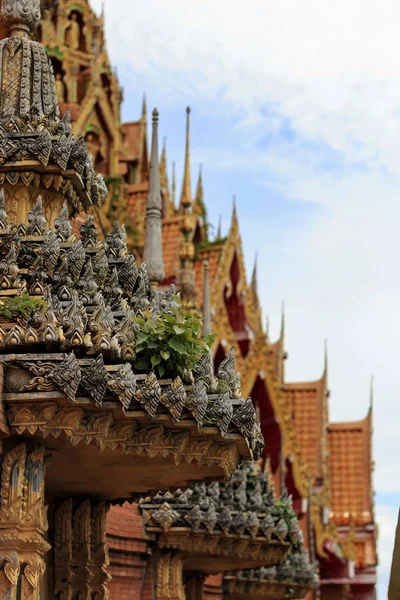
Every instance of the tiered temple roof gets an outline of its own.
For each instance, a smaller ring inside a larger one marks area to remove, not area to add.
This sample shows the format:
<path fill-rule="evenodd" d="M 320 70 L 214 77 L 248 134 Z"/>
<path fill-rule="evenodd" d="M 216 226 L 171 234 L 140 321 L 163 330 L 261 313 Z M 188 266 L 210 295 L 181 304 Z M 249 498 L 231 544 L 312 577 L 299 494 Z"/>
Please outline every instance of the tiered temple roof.
<path fill-rule="evenodd" d="M 257 291 L 257 268 L 249 283 L 245 271 L 239 218 L 235 207 L 228 235 L 222 239 L 220 230 L 215 239 L 209 238 L 204 218 L 205 212 L 203 180 L 199 180 L 197 191 L 193 197 L 190 181 L 190 125 L 187 111 L 184 171 L 177 205 L 175 176 L 168 184 L 166 153 L 164 148 L 160 167 L 163 225 L 162 237 L 165 274 L 159 288 L 167 290 L 172 282 L 201 311 L 204 290 L 203 261 L 208 260 L 212 329 L 215 334 L 213 353 L 215 370 L 227 358 L 230 348 L 235 346 L 238 369 L 242 374 L 243 397 L 251 396 L 261 420 L 261 428 L 267 442 L 263 455 L 263 465 L 270 473 L 278 496 L 286 486 L 293 497 L 293 506 L 299 516 L 305 543 L 311 555 L 315 553 L 320 563 L 323 595 L 341 597 L 352 587 L 353 597 L 373 597 L 376 558 L 371 476 L 371 416 L 359 423 L 330 424 L 328 412 L 327 361 L 322 378 L 313 382 L 288 383 L 285 378 L 284 362 L 286 358 L 284 318 L 279 339 L 273 344 L 262 327 L 261 308 Z M 83 99 L 80 105 L 94 109 L 81 111 L 77 102 L 70 108 L 82 115 L 79 122 L 73 119 L 73 128 L 87 138 L 92 135 L 90 148 L 95 162 L 109 179 L 111 189 L 104 208 L 93 215 L 101 231 L 110 232 L 115 215 L 121 215 L 126 223 L 127 243 L 140 267 L 143 256 L 149 177 L 147 139 L 147 120 L 145 104 L 139 121 L 120 126 L 118 83 L 109 67 L 106 50 L 104 45 L 101 58 L 94 63 L 93 82 L 82 88 Z M 96 101 L 96 85 L 103 85 L 99 78 L 103 64 L 110 79 L 105 85 L 116 90 L 107 98 L 115 116 L 113 125 L 105 125 L 107 106 Z M 63 54 L 60 67 L 66 71 L 79 56 L 67 38 L 58 41 Z M 54 6 L 56 30 L 63 26 L 72 9 L 66 0 L 60 0 L 61 9 Z M 220 584 L 215 578 L 209 580 L 204 588 L 211 599 Z M 85 22 L 91 13 L 86 0 L 79 9 Z M 50 44 L 48 52 L 56 61 L 55 46 Z M 347 486 L 343 475 L 348 472 L 353 478 Z M 100 23 L 98 37 L 102 37 Z M 56 72 L 60 65 L 55 62 Z"/>

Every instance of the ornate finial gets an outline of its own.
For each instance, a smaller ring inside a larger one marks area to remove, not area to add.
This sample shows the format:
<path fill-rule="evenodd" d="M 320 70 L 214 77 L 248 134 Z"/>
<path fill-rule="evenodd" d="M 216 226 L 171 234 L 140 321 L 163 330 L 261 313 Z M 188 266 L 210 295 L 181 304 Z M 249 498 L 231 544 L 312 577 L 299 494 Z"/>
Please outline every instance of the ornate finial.
<path fill-rule="evenodd" d="M 236 197 L 237 196 L 233 196 L 233 207 L 232 211 L 231 228 L 231 232 L 238 232 L 239 228 L 238 218 L 237 214 Z"/>
<path fill-rule="evenodd" d="M 251 285 L 254 291 L 257 293 L 258 281 L 257 271 L 258 263 L 258 252 L 256 252 L 253 270 L 252 276 Z"/>
<path fill-rule="evenodd" d="M 146 95 L 144 92 L 142 102 L 142 121 L 147 121 L 147 108 Z"/>
<path fill-rule="evenodd" d="M 199 169 L 199 173 L 196 191 L 196 195 L 195 197 L 196 203 L 202 205 L 204 201 L 204 194 L 202 176 L 202 165 L 200 165 Z"/>
<path fill-rule="evenodd" d="M 203 296 L 203 336 L 211 335 L 212 331 L 211 310 L 210 304 L 209 281 L 209 265 L 208 260 L 204 260 L 204 273 Z"/>
<path fill-rule="evenodd" d="M 192 202 L 191 188 L 190 165 L 190 107 L 187 107 L 186 111 L 187 115 L 186 124 L 186 141 L 185 152 L 184 175 L 180 205 L 181 203 L 181 208 L 186 209 L 190 207 Z"/>
<path fill-rule="evenodd" d="M 266 337 L 267 341 L 269 341 L 270 325 L 270 321 L 268 315 L 266 318 L 266 331 L 265 329 Z"/>
<path fill-rule="evenodd" d="M 40 0 L 2 0 L 1 9 L 1 18 L 7 25 L 11 36 L 26 36 L 34 31 L 39 26 L 41 17 L 40 6 Z"/>
<path fill-rule="evenodd" d="M 281 322 L 280 341 L 282 342 L 284 341 L 285 331 L 285 303 L 286 302 L 282 301 L 281 310 Z"/>
<path fill-rule="evenodd" d="M 176 206 L 176 181 L 175 164 L 175 160 L 172 164 L 172 202 L 173 206 Z"/>
<path fill-rule="evenodd" d="M 67 201 L 65 200 L 62 208 L 60 212 L 58 217 L 55 218 L 54 223 L 54 227 L 58 235 L 63 241 L 67 241 L 71 235 L 72 231 L 71 223 L 69 218 L 68 207 Z"/>
<path fill-rule="evenodd" d="M 146 216 L 145 241 L 143 260 L 146 262 L 149 279 L 153 284 L 160 282 L 164 279 L 164 271 L 162 247 L 162 203 L 160 189 L 160 175 L 158 161 L 158 112 L 155 108 L 152 113 L 153 119 L 152 144 L 151 152 L 149 180 L 149 187 Z"/>
<path fill-rule="evenodd" d="M 218 228 L 216 238 L 218 240 L 222 238 L 222 215 L 220 215 L 219 218 Z"/>

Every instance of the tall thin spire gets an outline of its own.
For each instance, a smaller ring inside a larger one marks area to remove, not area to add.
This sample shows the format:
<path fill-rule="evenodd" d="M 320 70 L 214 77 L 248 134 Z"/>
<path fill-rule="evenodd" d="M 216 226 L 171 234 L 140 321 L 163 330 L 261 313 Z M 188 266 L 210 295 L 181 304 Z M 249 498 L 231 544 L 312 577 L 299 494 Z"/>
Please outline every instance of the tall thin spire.
<path fill-rule="evenodd" d="M 197 204 L 202 205 L 204 201 L 204 194 L 202 176 L 202 165 L 200 165 L 199 172 L 198 180 L 197 184 L 196 191 L 195 199 Z"/>
<path fill-rule="evenodd" d="M 220 214 L 219 219 L 217 234 L 216 239 L 221 239 L 222 237 L 222 214 L 221 216 Z"/>
<path fill-rule="evenodd" d="M 257 294 L 258 282 L 258 252 L 256 252 L 253 270 L 252 276 L 251 285 L 255 293 L 256 292 Z"/>
<path fill-rule="evenodd" d="M 236 196 L 233 196 L 233 206 L 232 210 L 231 227 L 231 233 L 234 232 L 238 232 L 239 230 L 239 225 L 237 213 L 236 198 Z"/>
<path fill-rule="evenodd" d="M 152 142 L 149 175 L 149 186 L 146 215 L 145 238 L 145 242 L 143 259 L 147 266 L 150 282 L 155 286 L 164 279 L 164 271 L 162 245 L 162 204 L 160 186 L 160 175 L 158 159 L 158 110 L 154 109 L 152 115 Z"/>
<path fill-rule="evenodd" d="M 204 272 L 203 295 L 203 336 L 211 335 L 212 331 L 212 327 L 211 310 L 210 301 L 209 278 L 209 264 L 208 260 L 204 260 Z"/>
<path fill-rule="evenodd" d="M 141 118 L 143 122 L 147 121 L 147 106 L 146 95 L 144 92 L 142 102 L 142 111 Z"/>
<path fill-rule="evenodd" d="M 285 303 L 286 302 L 282 301 L 281 308 L 281 321 L 280 340 L 282 342 L 284 342 L 285 332 Z"/>
<path fill-rule="evenodd" d="M 191 185 L 190 166 L 190 107 L 187 107 L 186 112 L 187 115 L 186 120 L 186 140 L 185 153 L 184 174 L 182 188 L 181 198 L 180 203 L 182 208 L 186 209 L 190 207 L 192 203 Z"/>
<path fill-rule="evenodd" d="M 176 176 L 175 161 L 173 161 L 172 166 L 172 202 L 174 206 L 175 208 L 176 206 Z"/>

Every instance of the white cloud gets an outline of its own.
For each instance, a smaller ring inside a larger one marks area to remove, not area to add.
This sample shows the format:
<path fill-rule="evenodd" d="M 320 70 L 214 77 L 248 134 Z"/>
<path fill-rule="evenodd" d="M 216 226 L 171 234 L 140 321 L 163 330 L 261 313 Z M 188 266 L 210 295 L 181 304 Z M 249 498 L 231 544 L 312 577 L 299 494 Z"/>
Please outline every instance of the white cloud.
<path fill-rule="evenodd" d="M 376 511 L 376 515 L 379 526 L 380 539 L 379 548 L 379 559 L 381 575 L 381 582 L 378 588 L 378 600 L 382 600 L 387 597 L 387 591 L 390 574 L 392 559 L 394 544 L 394 538 L 398 516 L 398 508 L 396 507 L 384 505 L 378 505 Z"/>
<path fill-rule="evenodd" d="M 234 170 L 279 192 L 289 199 L 317 203 L 322 208 L 311 215 L 302 230 L 293 230 L 285 239 L 279 231 L 269 232 L 266 219 L 250 219 L 245 208 L 252 198 L 238 199 L 245 249 L 251 261 L 257 246 L 260 251 L 260 291 L 265 309 L 278 324 L 281 298 L 287 301 L 288 376 L 292 379 L 318 378 L 322 370 L 322 341 L 328 337 L 332 417 L 339 420 L 362 418 L 367 413 L 370 375 L 376 375 L 375 428 L 376 488 L 382 492 L 399 492 L 396 451 L 400 432 L 398 386 L 400 314 L 400 281 L 398 264 L 400 253 L 400 103 L 399 52 L 400 6 L 396 0 L 336 0 L 335 4 L 313 0 L 282 0 L 278 2 L 226 0 L 151 0 L 133 5 L 131 0 L 114 0 L 106 5 L 107 29 L 111 56 L 115 62 L 131 67 L 163 95 L 164 104 L 184 106 L 188 98 L 195 98 L 196 109 L 233 122 L 244 143 L 238 148 L 194 148 L 194 153 L 207 165 L 222 171 Z M 257 144 L 267 132 L 276 134 L 284 122 L 296 133 L 292 142 L 278 138 L 262 152 Z M 382 507 L 381 536 L 384 554 L 394 535 L 386 507 Z M 385 565 L 380 572 L 383 587 L 389 572 Z M 326 168 L 326 161 L 335 163 L 335 169 Z M 92 1 L 99 9 L 101 0 Z"/>

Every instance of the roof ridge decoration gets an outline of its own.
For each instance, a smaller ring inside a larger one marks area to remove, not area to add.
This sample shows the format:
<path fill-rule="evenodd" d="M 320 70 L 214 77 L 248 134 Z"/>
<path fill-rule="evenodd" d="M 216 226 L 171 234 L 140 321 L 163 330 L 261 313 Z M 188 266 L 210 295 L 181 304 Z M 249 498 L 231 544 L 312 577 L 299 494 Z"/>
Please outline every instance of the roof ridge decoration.
<path fill-rule="evenodd" d="M 2 0 L 0 19 L 6 24 L 10 37 L 0 41 L 0 79 L 2 92 L 0 107 L 0 171 L 4 172 L 12 163 L 16 176 L 10 179 L 9 174 L 7 180 L 10 185 L 16 185 L 20 180 L 24 184 L 29 179 L 26 171 L 32 172 L 32 177 L 38 174 L 40 184 L 43 179 L 43 170 L 51 165 L 53 174 L 47 176 L 46 187 L 52 186 L 58 191 L 64 192 L 73 212 L 79 212 L 83 208 L 88 209 L 92 204 L 99 205 L 103 203 L 108 191 L 101 175 L 95 175 L 92 162 L 82 137 L 75 138 L 72 132 L 69 111 L 60 119 L 55 80 L 52 65 L 42 45 L 28 38 L 34 32 L 40 21 L 40 0 Z M 5 175 L 0 172 L 0 184 L 5 183 Z M 18 165 L 23 161 L 29 161 L 30 166 L 29 170 L 25 163 Z"/>
<path fill-rule="evenodd" d="M 169 536 L 173 545 L 187 551 L 196 551 L 199 538 L 203 535 L 208 541 L 203 551 L 210 554 L 238 555 L 247 560 L 264 560 L 263 564 L 279 564 L 285 557 L 290 547 L 301 542 L 302 536 L 290 499 L 286 495 L 277 501 L 274 497 L 267 473 L 262 473 L 255 464 L 250 462 L 243 462 L 228 482 L 215 482 L 193 486 L 185 491 L 179 490 L 173 493 L 159 493 L 152 498 L 146 498 L 140 502 L 144 522 L 147 532 L 161 534 L 160 542 L 163 547 L 169 547 Z M 281 551 L 271 556 L 267 547 L 281 546 Z M 191 529 L 193 533 L 189 537 L 186 529 Z"/>
<path fill-rule="evenodd" d="M 28 311 L 8 318 L 0 316 L 0 353 L 17 352 L 9 362 L 24 362 L 33 376 L 27 384 L 30 391 L 39 390 L 42 381 L 38 376 L 38 358 L 18 359 L 18 353 L 34 345 L 53 344 L 53 353 L 58 345 L 69 354 L 54 357 L 41 367 L 46 389 L 62 389 L 73 402 L 81 385 L 99 406 L 107 394 L 115 394 L 127 411 L 140 404 L 152 418 L 163 405 L 177 421 L 184 409 L 192 413 L 200 427 L 205 423 L 215 424 L 224 435 L 235 430 L 251 433 L 254 456 L 259 456 L 263 443 L 252 402 L 240 399 L 240 386 L 232 352 L 220 367 L 217 378 L 212 374 L 209 354 L 205 355 L 187 381 L 182 382 L 183 374 L 176 373 L 176 381 L 159 382 L 153 373 L 143 375 L 133 367 L 138 328 L 132 318 L 148 310 L 154 315 L 170 313 L 178 307 L 174 285 L 168 292 L 152 291 L 145 263 L 138 267 L 134 258 L 127 250 L 125 230 L 116 223 L 104 243 L 97 240 L 98 232 L 91 216 L 81 226 L 81 239 L 71 236 L 67 221 L 67 205 L 63 207 L 53 230 L 47 226 L 40 198 L 29 216 L 29 224 L 11 225 L 5 209 L 4 192 L 0 189 L 0 298 L 5 306 L 13 298 L 29 297 L 32 304 Z M 106 371 L 103 358 L 113 363 L 121 361 L 117 370 Z M 88 365 L 77 362 L 77 357 L 93 357 Z"/>
<path fill-rule="evenodd" d="M 184 172 L 184 176 L 182 186 L 181 198 L 180 203 L 182 209 L 186 210 L 191 207 L 192 203 L 191 181 L 190 164 L 190 111 L 191 113 L 190 107 L 187 107 L 186 112 L 186 134 L 185 153 Z"/>

